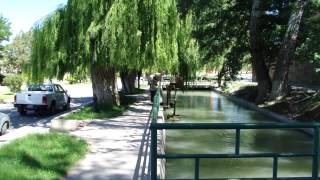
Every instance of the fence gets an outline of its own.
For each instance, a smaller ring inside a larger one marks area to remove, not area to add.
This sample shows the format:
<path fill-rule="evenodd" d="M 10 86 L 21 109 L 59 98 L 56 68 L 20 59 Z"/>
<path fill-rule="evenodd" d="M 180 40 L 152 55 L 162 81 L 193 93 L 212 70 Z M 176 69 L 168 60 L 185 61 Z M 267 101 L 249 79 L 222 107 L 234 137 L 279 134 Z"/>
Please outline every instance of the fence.
<path fill-rule="evenodd" d="M 198 180 L 200 177 L 199 173 L 200 171 L 200 163 L 201 159 L 236 158 L 273 158 L 273 169 L 272 178 L 268 179 L 282 179 L 278 177 L 278 162 L 279 158 L 290 157 L 312 157 L 312 173 L 310 177 L 294 177 L 282 178 L 285 179 L 318 179 L 319 148 L 319 130 L 320 124 L 316 123 L 268 123 L 174 123 L 176 124 L 168 123 L 157 123 L 158 113 L 160 106 L 159 100 L 160 98 L 160 89 L 156 95 L 154 101 L 153 107 L 150 116 L 152 118 L 150 127 L 151 131 L 151 179 L 154 180 L 158 179 L 157 174 L 157 159 L 194 159 L 194 179 Z M 177 130 L 186 129 L 190 130 L 201 129 L 215 130 L 222 129 L 230 129 L 235 131 L 235 149 L 234 153 L 220 154 L 174 154 L 162 153 L 158 154 L 157 149 L 157 131 L 165 129 L 171 129 Z M 313 151 L 309 153 L 272 153 L 274 152 L 266 153 L 241 153 L 241 146 L 240 142 L 241 134 L 241 130 L 245 130 L 248 129 L 313 129 Z M 261 178 L 249 178 L 252 179 L 263 179 Z"/>

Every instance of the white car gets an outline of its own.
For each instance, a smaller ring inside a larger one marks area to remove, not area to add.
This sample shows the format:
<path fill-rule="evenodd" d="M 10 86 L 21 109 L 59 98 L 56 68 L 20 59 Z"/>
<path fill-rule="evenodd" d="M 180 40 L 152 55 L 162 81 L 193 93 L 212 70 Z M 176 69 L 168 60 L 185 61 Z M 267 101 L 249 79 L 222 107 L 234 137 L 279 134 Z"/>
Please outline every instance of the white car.
<path fill-rule="evenodd" d="M 53 114 L 59 109 L 64 110 L 68 110 L 70 107 L 70 97 L 67 92 L 63 89 L 61 85 L 49 83 L 50 84 L 37 84 L 29 85 L 26 90 L 16 94 L 14 98 L 14 106 L 18 108 L 18 112 L 22 115 L 26 115 L 26 114 L 28 110 L 32 110 L 40 112 L 50 112 L 48 113 Z"/>
<path fill-rule="evenodd" d="M 3 113 L 0 113 L 0 135 L 6 134 L 8 129 L 10 128 L 10 120 L 9 116 Z"/>

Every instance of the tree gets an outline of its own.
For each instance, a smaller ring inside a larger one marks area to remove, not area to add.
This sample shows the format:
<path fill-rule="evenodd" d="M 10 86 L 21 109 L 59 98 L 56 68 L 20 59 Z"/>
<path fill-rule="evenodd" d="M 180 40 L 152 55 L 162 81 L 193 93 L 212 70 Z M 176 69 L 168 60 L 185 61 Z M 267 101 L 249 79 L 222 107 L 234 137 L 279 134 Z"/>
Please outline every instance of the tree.
<path fill-rule="evenodd" d="M 288 83 L 288 76 L 290 63 L 294 57 L 294 52 L 295 52 L 303 18 L 303 15 L 307 2 L 303 0 L 298 0 L 294 3 L 290 5 L 288 0 L 287 2 L 281 4 L 286 7 L 279 9 L 279 14 L 270 15 L 265 13 L 267 8 L 268 4 L 259 0 L 255 0 L 252 5 L 252 9 L 250 25 L 250 41 L 253 67 L 256 73 L 258 84 L 258 95 L 256 99 L 256 103 L 261 103 L 266 99 L 271 97 L 272 99 L 283 96 L 288 93 L 289 88 Z M 273 75 L 270 71 L 270 64 L 275 62 L 275 72 Z M 268 54 L 278 54 L 275 56 L 268 56 Z M 265 34 L 273 34 L 273 36 L 265 36 Z M 268 43 L 268 38 L 265 37 L 268 37 L 272 44 Z M 271 91 L 271 96 L 268 95 Z M 280 14 L 286 14 L 283 16 Z M 281 39 L 280 41 L 276 39 Z"/>
<path fill-rule="evenodd" d="M 310 63 L 315 64 L 316 69 L 314 70 L 318 72 L 320 71 L 320 45 L 319 47 L 320 42 L 319 33 L 318 33 L 320 29 L 320 2 L 315 0 L 311 0 L 307 5 L 303 18 L 301 28 L 301 34 L 298 40 L 298 43 L 297 48 L 295 54 L 295 60 L 299 62 Z"/>
<path fill-rule="evenodd" d="M 27 65 L 26 64 L 30 62 L 31 50 L 32 32 L 22 32 L 16 36 L 12 41 L 12 42 L 5 47 L 4 59 L 1 65 L 2 69 L 3 70 L 7 73 L 15 74 L 17 73 L 21 73 L 23 68 Z"/>
<path fill-rule="evenodd" d="M 223 76 L 226 79 L 235 79 L 238 72 L 241 70 L 242 64 L 246 63 L 247 57 L 249 53 L 249 44 L 248 27 L 250 16 L 249 10 L 251 6 L 250 1 L 218 0 L 196 0 L 198 1 L 192 0 L 185 1 L 179 0 L 178 7 L 182 17 L 185 16 L 190 8 L 194 13 L 195 17 L 194 26 L 196 27 L 192 34 L 199 43 L 200 56 L 202 60 L 202 64 L 208 67 L 218 69 L 219 73 L 218 78 L 220 83 Z"/>
<path fill-rule="evenodd" d="M 139 69 L 143 68 L 151 70 L 157 70 L 170 69 L 178 61 L 177 54 L 177 14 L 175 0 L 121 0 L 117 1 L 109 0 L 95 0 L 91 1 L 79 0 L 69 0 L 67 5 L 59 9 L 44 19 L 45 20 L 33 29 L 32 62 L 28 71 L 33 81 L 41 81 L 45 78 L 51 78 L 56 77 L 61 80 L 64 74 L 77 72 L 79 68 L 86 68 L 90 70 L 93 87 L 94 98 L 99 109 L 111 107 L 118 104 L 118 94 L 115 79 L 116 72 L 123 70 L 124 68 L 133 69 Z"/>
<path fill-rule="evenodd" d="M 2 41 L 8 41 L 9 39 L 10 34 L 11 36 L 10 28 L 10 24 L 6 18 L 4 18 L 1 14 L 0 17 L 0 43 L 4 42 Z"/>
<path fill-rule="evenodd" d="M 293 55 L 295 51 L 299 34 L 303 16 L 306 4 L 307 4 L 306 0 L 297 0 L 296 4 L 296 8 L 293 11 L 288 22 L 288 25 L 286 33 L 283 39 L 282 43 L 277 60 L 276 69 L 274 77 L 272 84 L 272 90 L 271 94 L 272 98 L 275 98 L 283 96 L 287 94 L 289 89 L 288 78 L 290 63 L 292 61 Z"/>
<path fill-rule="evenodd" d="M 176 73 L 179 77 L 183 78 L 184 81 L 186 81 L 195 77 L 196 77 L 196 71 L 199 69 L 200 65 L 200 61 L 199 46 L 198 42 L 192 35 L 192 34 L 194 30 L 193 19 L 193 15 L 192 11 L 189 11 L 186 15 L 181 17 L 180 24 L 180 28 L 178 35 L 178 49 L 179 65 L 178 72 Z"/>
<path fill-rule="evenodd" d="M 261 2 L 263 1 L 258 0 L 254 0 L 252 6 L 251 16 L 250 23 L 250 41 L 252 61 L 252 66 L 256 75 L 256 79 L 258 83 L 258 94 L 256 98 L 256 102 L 259 103 L 263 102 L 267 97 L 267 95 L 271 89 L 271 78 L 270 80 L 268 69 L 265 62 L 266 62 L 264 54 L 265 54 L 265 50 L 263 38 L 262 34 L 263 30 L 263 21 L 261 20 L 263 15 L 264 10 L 266 9 L 266 5 Z"/>
<path fill-rule="evenodd" d="M 4 48 L 2 44 L 3 41 L 8 41 L 11 34 L 10 29 L 10 24 L 6 18 L 4 18 L 0 13 L 0 59 L 4 58 L 2 57 L 4 56 L 2 50 L 3 52 Z"/>

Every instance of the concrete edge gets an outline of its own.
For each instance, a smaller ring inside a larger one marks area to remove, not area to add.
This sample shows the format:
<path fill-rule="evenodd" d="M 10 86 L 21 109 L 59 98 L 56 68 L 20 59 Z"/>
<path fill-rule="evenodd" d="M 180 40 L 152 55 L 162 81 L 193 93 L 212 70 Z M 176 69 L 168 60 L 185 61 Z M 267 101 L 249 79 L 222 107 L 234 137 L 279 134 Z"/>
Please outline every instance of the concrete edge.
<path fill-rule="evenodd" d="M 166 136 L 166 130 L 164 129 L 162 130 L 158 130 L 157 137 L 158 137 L 157 144 L 158 142 L 157 148 L 158 146 L 157 152 L 158 150 L 158 154 L 165 154 Z M 166 162 L 166 159 L 158 159 L 157 164 L 157 170 L 158 168 L 157 174 L 158 178 L 163 179 L 165 179 L 166 170 L 165 166 Z M 158 114 L 158 123 L 165 123 L 165 118 L 164 111 L 162 106 L 160 106 Z"/>
<path fill-rule="evenodd" d="M 298 121 L 290 119 L 289 120 L 286 116 L 278 114 L 266 109 L 260 107 L 253 103 L 240 98 L 226 93 L 220 91 L 216 89 L 212 88 L 213 91 L 225 97 L 229 100 L 239 105 L 251 110 L 256 111 L 267 117 L 268 117 L 275 121 L 283 123 L 298 123 Z M 309 129 L 298 129 L 302 132 L 308 135 L 313 136 L 313 130 Z"/>
<path fill-rule="evenodd" d="M 83 107 L 88 105 L 92 103 L 92 101 L 91 101 L 87 103 L 86 103 L 72 109 L 67 112 L 60 115 L 56 117 L 51 120 L 50 131 L 53 132 L 67 132 L 76 130 L 80 127 L 82 127 L 88 123 L 89 123 L 89 121 L 79 120 L 67 120 L 62 118 L 70 114 L 74 113 L 78 111 Z"/>

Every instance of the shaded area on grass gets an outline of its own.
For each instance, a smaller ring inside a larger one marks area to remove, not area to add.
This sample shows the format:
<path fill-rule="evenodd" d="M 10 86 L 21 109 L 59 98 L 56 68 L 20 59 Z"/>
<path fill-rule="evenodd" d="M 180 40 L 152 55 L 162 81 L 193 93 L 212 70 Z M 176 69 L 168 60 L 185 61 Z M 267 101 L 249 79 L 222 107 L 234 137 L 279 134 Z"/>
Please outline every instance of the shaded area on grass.
<path fill-rule="evenodd" d="M 82 120 L 101 119 L 110 118 L 120 116 L 128 109 L 129 105 L 134 103 L 136 102 L 136 98 L 129 96 L 125 96 L 127 95 L 120 94 L 120 101 L 121 105 L 120 106 L 116 106 L 111 109 L 108 109 L 102 110 L 98 112 L 94 112 L 94 108 L 92 104 L 91 104 L 80 109 L 80 111 L 73 113 L 70 114 L 64 117 L 63 118 L 63 119 L 70 120 Z"/>
<path fill-rule="evenodd" d="M 23 138 L 14 141 L 0 148 L 0 177 L 4 179 L 58 179 L 67 174 L 67 172 L 76 161 L 83 157 L 87 149 L 87 144 L 83 140 L 64 134 L 50 133 L 48 134 L 37 134 L 29 135 Z"/>

